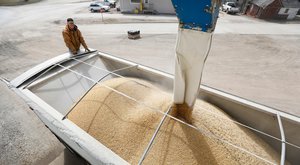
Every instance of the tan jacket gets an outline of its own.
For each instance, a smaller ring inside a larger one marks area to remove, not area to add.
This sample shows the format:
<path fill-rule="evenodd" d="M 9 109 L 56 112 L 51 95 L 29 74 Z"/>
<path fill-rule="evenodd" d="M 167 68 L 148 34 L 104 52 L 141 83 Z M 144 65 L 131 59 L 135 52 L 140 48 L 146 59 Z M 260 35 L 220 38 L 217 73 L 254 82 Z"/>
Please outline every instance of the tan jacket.
<path fill-rule="evenodd" d="M 80 46 L 81 43 L 85 49 L 89 49 L 88 48 L 80 31 L 75 24 L 74 30 L 70 30 L 67 24 L 66 26 L 62 33 L 64 40 L 64 41 L 66 45 L 70 50 L 73 53 L 77 52 L 79 50 Z"/>

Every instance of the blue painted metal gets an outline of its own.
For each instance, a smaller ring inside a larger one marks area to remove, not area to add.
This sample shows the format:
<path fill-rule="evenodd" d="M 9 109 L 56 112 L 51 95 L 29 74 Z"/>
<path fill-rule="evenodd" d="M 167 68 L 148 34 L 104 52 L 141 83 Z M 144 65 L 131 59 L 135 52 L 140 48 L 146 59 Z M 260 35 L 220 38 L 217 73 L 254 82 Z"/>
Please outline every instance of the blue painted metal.
<path fill-rule="evenodd" d="M 198 30 L 206 32 L 211 32 L 214 30 L 217 19 L 218 18 L 220 2 L 219 0 L 172 0 L 173 5 L 175 9 L 178 19 L 179 19 L 181 28 Z"/>

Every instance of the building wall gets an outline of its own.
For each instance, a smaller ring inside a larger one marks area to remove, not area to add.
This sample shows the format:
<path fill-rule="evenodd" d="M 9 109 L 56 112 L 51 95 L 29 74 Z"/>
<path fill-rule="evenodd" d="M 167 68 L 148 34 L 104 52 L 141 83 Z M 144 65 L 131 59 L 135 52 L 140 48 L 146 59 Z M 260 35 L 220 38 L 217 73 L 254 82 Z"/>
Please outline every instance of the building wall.
<path fill-rule="evenodd" d="M 262 19 L 285 19 L 288 17 L 285 15 L 280 15 L 279 12 L 280 10 L 283 6 L 280 0 L 276 0 L 273 2 L 265 8 L 260 7 L 254 4 L 251 4 L 249 9 L 247 11 L 247 15 L 255 17 Z"/>
<path fill-rule="evenodd" d="M 254 4 L 251 4 L 246 11 L 246 13 L 248 16 L 257 17 L 258 12 L 259 14 L 260 7 Z"/>
<path fill-rule="evenodd" d="M 153 8 L 159 13 L 168 14 L 175 14 L 175 10 L 172 4 L 171 0 L 149 0 L 149 4 L 153 3 L 151 4 L 153 4 Z"/>
<path fill-rule="evenodd" d="M 280 0 L 276 0 L 273 2 L 264 9 L 261 10 L 261 14 L 257 17 L 259 18 L 264 19 L 277 19 L 281 17 L 278 14 L 279 10 L 282 8 L 282 4 Z"/>
<path fill-rule="evenodd" d="M 146 8 L 151 6 L 153 9 L 159 13 L 166 14 L 174 14 L 175 12 L 175 11 L 172 4 L 171 0 L 148 0 L 148 4 L 143 3 Z M 131 13 L 134 9 L 139 8 L 140 3 L 132 3 L 131 0 L 120 0 L 120 8 L 121 12 L 126 13 Z M 145 2 L 145 0 L 142 1 Z"/>
<path fill-rule="evenodd" d="M 139 3 L 131 3 L 131 0 L 120 0 L 120 8 L 121 12 L 125 13 L 129 13 L 133 11 L 135 8 L 139 8 Z"/>

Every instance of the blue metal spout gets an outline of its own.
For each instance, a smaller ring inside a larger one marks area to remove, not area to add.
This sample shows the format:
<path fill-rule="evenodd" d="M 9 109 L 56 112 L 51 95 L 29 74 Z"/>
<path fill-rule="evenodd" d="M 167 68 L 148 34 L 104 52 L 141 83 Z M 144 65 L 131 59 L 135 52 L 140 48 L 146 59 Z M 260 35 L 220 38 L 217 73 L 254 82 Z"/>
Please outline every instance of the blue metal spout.
<path fill-rule="evenodd" d="M 220 4 L 220 1 L 216 0 L 172 0 L 173 5 L 180 23 L 180 27 L 186 29 L 190 29 L 197 30 L 205 32 L 212 32 L 214 31 L 216 22 L 218 17 Z"/>

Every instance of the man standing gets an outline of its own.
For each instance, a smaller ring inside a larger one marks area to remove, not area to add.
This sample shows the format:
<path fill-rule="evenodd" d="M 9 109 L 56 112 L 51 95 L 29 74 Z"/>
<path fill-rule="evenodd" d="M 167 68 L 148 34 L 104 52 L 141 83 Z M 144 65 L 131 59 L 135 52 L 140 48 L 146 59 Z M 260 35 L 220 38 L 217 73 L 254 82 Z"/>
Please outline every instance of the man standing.
<path fill-rule="evenodd" d="M 80 46 L 81 43 L 84 48 L 85 48 L 85 51 L 90 51 L 87 46 L 81 33 L 77 26 L 75 25 L 73 20 L 72 18 L 68 18 L 67 20 L 67 24 L 65 28 L 62 33 L 64 40 L 64 41 L 66 45 L 69 49 L 70 52 L 74 55 L 75 55 L 79 52 Z"/>

